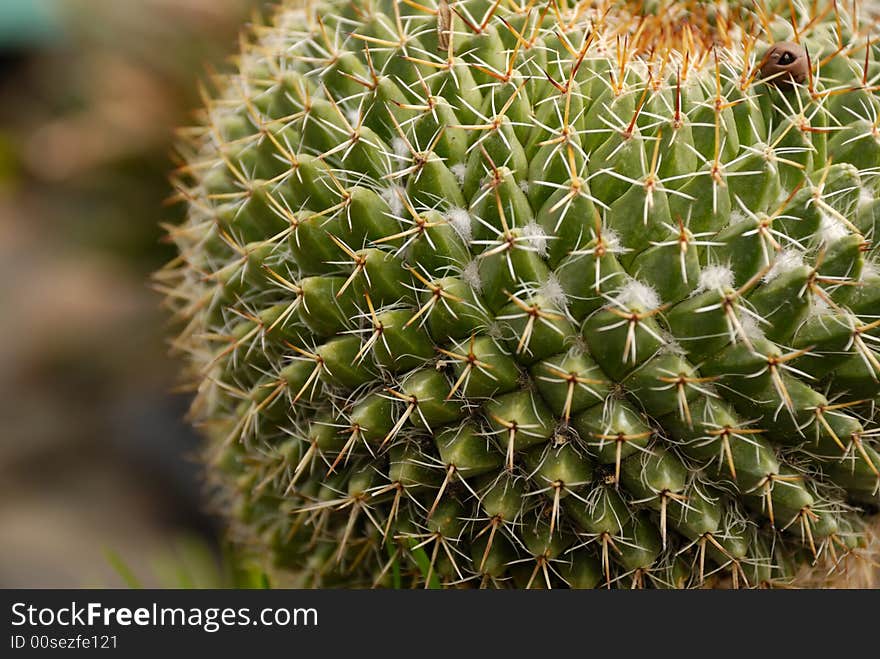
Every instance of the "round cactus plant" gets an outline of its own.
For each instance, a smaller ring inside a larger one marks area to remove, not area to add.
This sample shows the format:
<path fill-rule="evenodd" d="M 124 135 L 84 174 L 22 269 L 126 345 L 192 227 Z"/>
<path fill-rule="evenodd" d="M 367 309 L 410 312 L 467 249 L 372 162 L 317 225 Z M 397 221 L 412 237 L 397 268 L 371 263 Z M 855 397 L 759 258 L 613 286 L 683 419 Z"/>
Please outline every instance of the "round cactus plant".
<path fill-rule="evenodd" d="M 880 278 L 873 241 L 880 218 L 880 43 L 871 4 L 855 2 L 759 2 L 515 0 L 326 0 L 307 5 L 283 3 L 269 22 L 251 27 L 232 71 L 214 78 L 198 126 L 183 131 L 175 182 L 188 218 L 168 231 L 180 254 L 157 278 L 183 330 L 174 346 L 186 354 L 197 393 L 191 415 L 207 437 L 205 460 L 217 501 L 235 534 L 294 583 L 309 586 L 675 587 L 775 585 L 870 565 L 870 516 L 879 502 Z"/>

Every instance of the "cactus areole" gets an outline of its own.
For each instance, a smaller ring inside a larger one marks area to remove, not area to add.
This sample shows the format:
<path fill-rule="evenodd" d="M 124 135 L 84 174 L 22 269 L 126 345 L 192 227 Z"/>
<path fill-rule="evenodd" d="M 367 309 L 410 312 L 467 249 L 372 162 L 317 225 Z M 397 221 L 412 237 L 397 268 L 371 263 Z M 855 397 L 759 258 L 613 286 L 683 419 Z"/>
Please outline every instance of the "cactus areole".
<path fill-rule="evenodd" d="M 875 247 L 880 220 L 880 44 L 875 5 L 864 2 L 762 2 L 514 0 L 327 0 L 306 5 L 286 1 L 266 23 L 250 26 L 230 71 L 209 80 L 198 125 L 183 131 L 174 181 L 188 216 L 168 231 L 180 255 L 156 276 L 182 329 L 174 345 L 186 358 L 196 393 L 191 415 L 206 437 L 204 461 L 216 505 L 239 540 L 287 583 L 319 587 L 682 587 L 798 584 L 870 565 L 880 477 L 880 271 Z"/>

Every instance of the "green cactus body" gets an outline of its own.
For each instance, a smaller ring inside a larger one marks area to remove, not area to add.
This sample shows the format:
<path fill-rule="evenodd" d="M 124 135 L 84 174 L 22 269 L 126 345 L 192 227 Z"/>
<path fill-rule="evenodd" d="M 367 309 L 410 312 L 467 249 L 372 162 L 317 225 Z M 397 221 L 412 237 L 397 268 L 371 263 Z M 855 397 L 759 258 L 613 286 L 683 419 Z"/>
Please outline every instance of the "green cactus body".
<path fill-rule="evenodd" d="M 880 338 L 876 238 L 880 184 L 880 45 L 870 31 L 870 6 L 845 4 L 663 2 L 605 4 L 550 2 L 327 0 L 302 8 L 286 2 L 266 25 L 255 26 L 233 72 L 216 78 L 199 126 L 185 132 L 176 182 L 189 216 L 169 233 L 181 255 L 157 276 L 184 331 L 174 345 L 187 354 L 198 392 L 192 414 L 206 434 L 208 472 L 233 531 L 293 583 L 312 586 L 473 585 L 505 587 L 767 585 L 790 582 L 800 567 L 822 561 L 839 568 L 871 542 L 866 517 L 878 503 Z M 772 76 L 765 52 L 781 40 L 804 46 L 777 62 L 795 73 Z"/>

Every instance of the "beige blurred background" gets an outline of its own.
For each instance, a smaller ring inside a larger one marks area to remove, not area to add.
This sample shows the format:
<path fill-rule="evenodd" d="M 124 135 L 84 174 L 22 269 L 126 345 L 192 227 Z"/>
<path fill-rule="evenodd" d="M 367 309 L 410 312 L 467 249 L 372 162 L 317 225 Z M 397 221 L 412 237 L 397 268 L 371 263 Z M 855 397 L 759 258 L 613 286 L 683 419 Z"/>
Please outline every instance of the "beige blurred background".
<path fill-rule="evenodd" d="M 120 586 L 125 583 L 107 556 L 115 554 L 147 585 L 185 584 L 180 565 L 215 546 L 215 527 L 200 509 L 198 471 L 187 457 L 198 440 L 182 421 L 187 398 L 172 394 L 176 366 L 166 355 L 166 326 L 158 295 L 149 289 L 148 276 L 172 254 L 162 242 L 158 221 L 174 221 L 181 209 L 164 207 L 173 128 L 188 121 L 197 102 L 197 80 L 235 49 L 238 27 L 259 2 L 249 0 L 1 0 L 0 5 L 0 587 Z"/>

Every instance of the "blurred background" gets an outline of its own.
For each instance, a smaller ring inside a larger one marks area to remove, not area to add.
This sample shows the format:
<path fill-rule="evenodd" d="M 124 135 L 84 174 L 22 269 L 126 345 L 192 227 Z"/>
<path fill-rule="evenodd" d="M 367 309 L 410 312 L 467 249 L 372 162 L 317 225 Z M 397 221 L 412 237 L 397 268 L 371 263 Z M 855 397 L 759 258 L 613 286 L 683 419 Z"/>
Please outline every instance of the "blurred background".
<path fill-rule="evenodd" d="M 197 83 L 211 63 L 218 64 L 235 49 L 239 27 L 260 3 L 255 0 L 0 0 L 0 587 L 122 586 L 129 570 L 145 585 L 170 585 L 214 578 L 204 571 L 217 547 L 215 523 L 201 511 L 198 469 L 189 458 L 198 440 L 183 421 L 188 397 L 174 393 L 177 366 L 166 354 L 167 322 L 148 278 L 172 253 L 161 241 L 160 221 L 174 221 L 183 209 L 164 206 L 174 127 L 188 123 L 198 102 Z"/>

